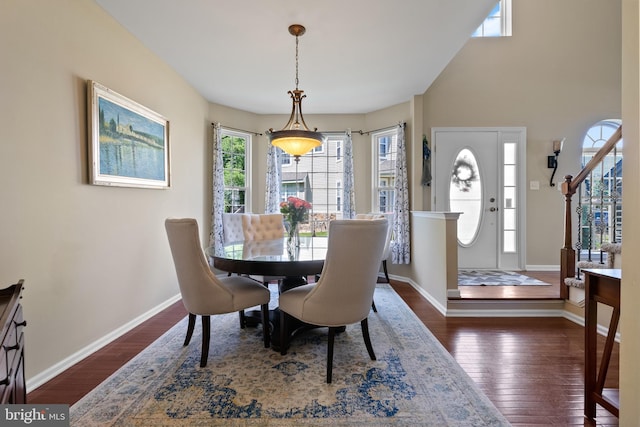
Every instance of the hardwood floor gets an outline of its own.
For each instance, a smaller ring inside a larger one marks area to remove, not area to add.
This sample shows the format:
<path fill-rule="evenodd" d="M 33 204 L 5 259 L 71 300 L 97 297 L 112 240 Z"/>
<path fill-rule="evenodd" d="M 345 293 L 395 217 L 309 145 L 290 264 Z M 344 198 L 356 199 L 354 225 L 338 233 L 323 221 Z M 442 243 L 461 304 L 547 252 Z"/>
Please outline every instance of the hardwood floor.
<path fill-rule="evenodd" d="M 392 281 L 392 286 L 496 406 L 514 426 L 617 426 L 619 420 L 598 406 L 596 423 L 583 418 L 583 406 L 584 328 L 568 320 L 560 318 L 445 318 L 408 284 Z M 186 315 L 182 303 L 178 302 L 145 323 L 28 394 L 28 403 L 74 403 Z M 616 343 L 606 387 L 618 387 L 618 347 Z"/>
<path fill-rule="evenodd" d="M 466 299 L 557 299 L 560 295 L 560 271 L 521 271 L 517 273 L 523 274 L 550 284 L 549 286 L 459 286 L 461 298 Z"/>

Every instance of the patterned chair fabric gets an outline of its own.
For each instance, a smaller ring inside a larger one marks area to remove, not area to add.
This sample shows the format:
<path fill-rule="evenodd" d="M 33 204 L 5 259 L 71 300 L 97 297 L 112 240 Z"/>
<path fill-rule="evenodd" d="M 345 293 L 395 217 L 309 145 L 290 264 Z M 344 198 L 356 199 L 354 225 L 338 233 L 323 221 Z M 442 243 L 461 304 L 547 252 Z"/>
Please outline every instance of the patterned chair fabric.
<path fill-rule="evenodd" d="M 248 214 L 240 213 L 223 213 L 222 215 L 224 243 L 231 242 L 240 241 L 244 240 L 243 225 L 242 217 Z"/>
<path fill-rule="evenodd" d="M 242 227 L 244 236 L 244 240 L 257 241 L 263 240 L 278 239 L 284 237 L 286 232 L 283 220 L 283 215 L 279 213 L 273 214 L 246 214 L 242 216 Z"/>

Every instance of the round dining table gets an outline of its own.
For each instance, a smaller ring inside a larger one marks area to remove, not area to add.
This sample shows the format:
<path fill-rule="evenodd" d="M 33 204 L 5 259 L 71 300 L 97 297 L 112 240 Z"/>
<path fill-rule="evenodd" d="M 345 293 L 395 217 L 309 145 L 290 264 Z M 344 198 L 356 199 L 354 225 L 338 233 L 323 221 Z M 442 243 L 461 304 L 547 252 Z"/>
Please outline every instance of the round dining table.
<path fill-rule="evenodd" d="M 206 255 L 212 259 L 213 268 L 235 274 L 279 277 L 279 294 L 289 289 L 306 284 L 309 276 L 316 276 L 321 273 L 326 255 L 328 241 L 327 237 L 299 237 L 299 246 L 289 247 L 286 237 L 281 239 L 253 241 L 248 240 L 225 243 L 211 246 L 205 249 Z M 279 351 L 280 333 L 280 320 L 279 309 L 270 312 L 271 331 L 271 345 L 274 350 Z M 291 322 L 287 321 L 287 328 L 291 337 L 314 326 L 298 322 L 292 317 Z M 248 313 L 250 318 L 257 322 L 261 321 L 259 316 Z"/>
<path fill-rule="evenodd" d="M 214 268 L 231 273 L 268 276 L 301 277 L 319 274 L 322 269 L 327 250 L 328 239 L 324 237 L 300 237 L 298 246 L 290 248 L 287 242 L 287 238 L 268 240 L 252 241 L 248 240 L 224 243 L 206 248 L 205 253 L 212 258 Z"/>

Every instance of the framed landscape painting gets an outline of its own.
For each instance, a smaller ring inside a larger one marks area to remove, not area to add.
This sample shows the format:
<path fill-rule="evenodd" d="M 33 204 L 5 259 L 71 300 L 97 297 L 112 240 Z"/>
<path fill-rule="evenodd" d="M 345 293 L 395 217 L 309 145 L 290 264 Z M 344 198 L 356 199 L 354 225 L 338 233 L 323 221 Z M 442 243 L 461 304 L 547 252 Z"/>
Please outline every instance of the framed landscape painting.
<path fill-rule="evenodd" d="M 97 185 L 152 188 L 162 189 L 170 187 L 169 121 L 155 112 L 93 81 L 88 81 L 89 151 L 89 171 L 91 184 Z"/>

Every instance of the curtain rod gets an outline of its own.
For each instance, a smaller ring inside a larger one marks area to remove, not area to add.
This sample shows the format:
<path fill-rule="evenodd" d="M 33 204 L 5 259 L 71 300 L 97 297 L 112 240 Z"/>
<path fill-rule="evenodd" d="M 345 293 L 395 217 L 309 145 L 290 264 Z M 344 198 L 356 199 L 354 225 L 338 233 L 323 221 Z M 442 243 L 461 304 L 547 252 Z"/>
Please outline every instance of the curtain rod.
<path fill-rule="evenodd" d="M 398 125 L 389 126 L 377 129 L 365 131 L 366 130 L 352 130 L 351 133 L 357 133 L 361 135 L 369 135 L 372 133 L 395 128 Z M 231 130 L 248 133 L 252 134 L 256 136 L 263 136 L 263 134 L 258 132 L 225 126 L 221 124 L 221 127 Z M 347 130 L 340 130 L 338 131 L 319 131 L 322 133 L 345 133 Z M 406 127 L 406 122 L 400 122 L 397 124 L 402 124 L 403 127 Z M 214 126 L 215 126 L 215 123 L 210 123 Z"/>
<path fill-rule="evenodd" d="M 357 133 L 361 135 L 369 135 L 369 134 L 385 130 L 389 130 L 394 128 L 398 125 L 391 125 L 393 126 L 389 126 L 377 129 L 365 131 L 366 130 L 353 130 L 350 132 L 354 133 Z M 342 130 L 338 131 L 319 131 L 322 133 L 344 133 L 347 131 L 345 130 Z M 397 124 L 402 124 L 403 127 L 406 127 L 406 122 L 400 122 Z"/>
<path fill-rule="evenodd" d="M 220 126 L 226 129 L 242 132 L 252 134 L 255 136 L 261 136 L 264 134 L 258 132 L 241 129 L 223 125 L 221 124 Z M 215 126 L 216 123 L 211 123 L 212 126 Z"/>

